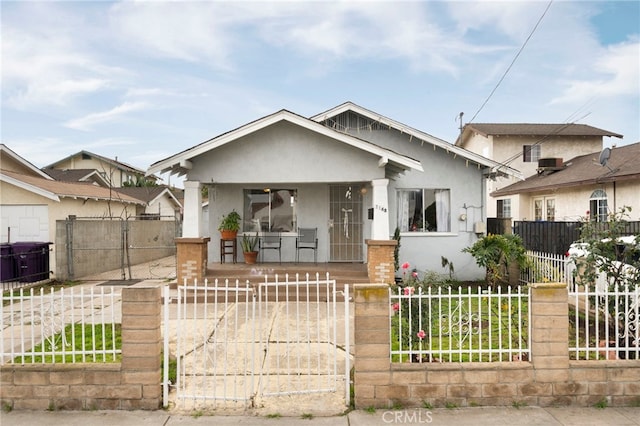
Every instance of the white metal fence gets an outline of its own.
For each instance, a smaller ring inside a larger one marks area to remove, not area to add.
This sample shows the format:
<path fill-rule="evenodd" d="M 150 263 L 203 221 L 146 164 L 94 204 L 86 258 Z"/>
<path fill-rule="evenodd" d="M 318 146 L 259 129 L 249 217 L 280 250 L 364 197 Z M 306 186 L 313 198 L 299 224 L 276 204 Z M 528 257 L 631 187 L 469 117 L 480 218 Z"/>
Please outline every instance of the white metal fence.
<path fill-rule="evenodd" d="M 107 288 L 103 287 L 51 289 L 20 289 L 2 295 L 2 313 L 0 317 L 0 351 L 2 364 L 68 363 L 91 362 L 116 362 L 121 352 L 119 338 L 121 319 L 121 296 L 113 287 Z"/>
<path fill-rule="evenodd" d="M 526 255 L 530 262 L 530 267 L 521 269 L 520 274 L 520 284 L 527 284 L 537 282 L 564 282 L 568 284 L 572 284 L 572 271 L 575 269 L 568 269 L 568 258 L 563 255 L 533 251 L 527 251 Z"/>
<path fill-rule="evenodd" d="M 595 285 L 591 289 L 578 287 L 569 292 L 571 334 L 569 351 L 572 359 L 640 359 L 640 286 L 633 287 L 625 286 L 606 288 Z"/>
<path fill-rule="evenodd" d="M 295 277 L 291 282 L 287 275 L 282 283 L 275 276 L 275 281 L 252 285 L 247 282 L 208 282 L 179 285 L 175 296 L 171 296 L 169 289 L 165 289 L 164 405 L 169 404 L 169 353 L 173 354 L 177 362 L 177 375 L 175 380 L 176 400 L 183 408 L 194 408 L 201 403 L 211 402 L 215 409 L 217 402 L 238 403 L 245 408 L 256 407 L 256 398 L 300 394 L 338 393 L 344 404 L 349 405 L 349 288 L 345 285 L 343 293 L 336 290 L 336 280 L 330 280 L 328 274 L 326 280 Z M 344 307 L 339 306 L 337 295 L 344 296 Z M 344 311 L 344 329 L 338 325 Z M 338 385 L 344 381 L 344 388 Z"/>
<path fill-rule="evenodd" d="M 505 293 L 499 288 L 444 288 L 440 286 L 436 288 L 428 287 L 424 292 L 422 288 L 404 287 L 396 291 L 390 290 L 391 314 L 391 362 L 432 362 L 513 361 L 529 359 L 530 316 L 529 311 L 530 292 L 527 288 L 517 287 L 514 291 L 509 287 Z"/>

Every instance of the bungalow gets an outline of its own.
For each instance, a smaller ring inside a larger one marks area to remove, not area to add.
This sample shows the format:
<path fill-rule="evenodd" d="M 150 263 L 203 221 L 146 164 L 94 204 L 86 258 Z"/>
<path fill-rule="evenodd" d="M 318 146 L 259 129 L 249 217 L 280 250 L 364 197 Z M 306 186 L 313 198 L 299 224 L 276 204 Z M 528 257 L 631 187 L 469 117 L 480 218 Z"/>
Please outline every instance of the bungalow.
<path fill-rule="evenodd" d="M 442 256 L 455 266 L 456 277 L 462 280 L 482 278 L 484 274 L 469 255 L 460 251 L 475 242 L 485 231 L 486 178 L 497 174 L 520 177 L 518 171 L 347 101 L 332 109 L 308 118 L 284 109 L 227 132 L 155 163 L 148 168 L 147 175 L 165 172 L 186 177 L 185 188 L 183 238 L 197 239 L 204 237 L 201 211 L 203 186 L 208 186 L 208 230 L 216 229 L 223 216 L 233 210 L 241 213 L 243 233 L 277 231 L 282 237 L 282 260 L 296 260 L 295 241 L 299 228 L 316 228 L 318 237 L 317 261 L 322 262 L 366 262 L 368 241 L 389 241 L 397 227 L 400 232 L 400 259 L 421 271 L 442 272 Z M 213 236 L 206 249 L 208 263 L 220 258 L 221 246 L 217 236 Z M 314 256 L 301 253 L 300 261 L 314 261 Z"/>
<path fill-rule="evenodd" d="M 577 221 L 588 215 L 592 220 L 607 221 L 608 214 L 615 212 L 624 206 L 632 207 L 630 220 L 640 220 L 640 142 L 600 151 L 566 160 L 560 159 L 551 159 L 540 160 L 537 174 L 517 183 L 510 185 L 492 193 L 492 197 L 511 197 L 513 201 L 514 220 L 538 220 Z M 548 217 L 551 204 L 553 208 L 553 218 Z"/>

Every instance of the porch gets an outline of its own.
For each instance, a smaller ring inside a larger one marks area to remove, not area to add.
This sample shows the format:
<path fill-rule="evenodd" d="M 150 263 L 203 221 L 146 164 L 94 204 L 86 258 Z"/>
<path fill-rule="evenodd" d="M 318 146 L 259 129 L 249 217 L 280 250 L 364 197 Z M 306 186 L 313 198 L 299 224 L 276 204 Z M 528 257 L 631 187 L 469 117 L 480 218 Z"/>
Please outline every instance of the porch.
<path fill-rule="evenodd" d="M 330 279 L 335 279 L 340 290 L 346 284 L 365 283 L 369 282 L 366 263 L 320 263 L 316 264 L 309 262 L 291 263 L 284 263 L 272 262 L 251 264 L 239 263 L 211 263 L 207 266 L 205 278 L 210 282 L 216 279 L 223 282 L 227 279 L 234 282 L 237 280 L 243 283 L 248 280 L 252 285 L 265 281 L 265 275 L 272 282 L 277 274 L 280 281 L 284 281 L 286 274 L 291 281 L 298 275 L 300 280 L 304 279 L 308 273 L 311 279 L 315 279 L 316 273 L 319 274 L 320 279 L 325 279 L 328 272 Z"/>

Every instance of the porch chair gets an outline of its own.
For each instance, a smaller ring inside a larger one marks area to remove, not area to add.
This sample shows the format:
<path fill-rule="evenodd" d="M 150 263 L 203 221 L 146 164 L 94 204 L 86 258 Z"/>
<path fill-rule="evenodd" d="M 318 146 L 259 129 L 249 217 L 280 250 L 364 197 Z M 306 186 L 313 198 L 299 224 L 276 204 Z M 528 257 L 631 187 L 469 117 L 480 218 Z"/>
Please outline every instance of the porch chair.
<path fill-rule="evenodd" d="M 279 257 L 279 262 L 281 265 L 281 245 L 282 239 L 279 232 L 265 232 L 259 239 L 259 247 L 260 257 L 264 263 L 264 250 L 277 250 Z"/>
<path fill-rule="evenodd" d="M 314 250 L 314 263 L 317 264 L 317 253 L 318 243 L 317 232 L 317 228 L 298 228 L 298 235 L 296 239 L 296 263 L 300 262 L 299 261 L 299 254 L 300 250 L 309 249 Z"/>

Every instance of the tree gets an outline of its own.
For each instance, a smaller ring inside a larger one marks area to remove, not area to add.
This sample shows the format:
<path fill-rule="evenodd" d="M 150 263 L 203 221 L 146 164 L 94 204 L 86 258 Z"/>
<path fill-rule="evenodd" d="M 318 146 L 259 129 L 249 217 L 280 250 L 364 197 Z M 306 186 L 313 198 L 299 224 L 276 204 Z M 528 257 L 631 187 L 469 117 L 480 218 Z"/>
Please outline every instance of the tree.
<path fill-rule="evenodd" d="M 583 221 L 581 229 L 581 241 L 583 245 L 585 255 L 581 260 L 582 267 L 576 269 L 576 274 L 580 281 L 594 287 L 598 275 L 604 273 L 610 290 L 621 289 L 626 285 L 633 288 L 640 286 L 640 235 L 630 236 L 625 232 L 627 228 L 627 220 L 631 211 L 630 207 L 624 206 L 617 212 L 611 213 L 604 227 L 602 223 L 589 219 L 588 215 Z"/>
<path fill-rule="evenodd" d="M 471 254 L 475 259 L 478 266 L 486 268 L 486 280 L 489 285 L 494 285 L 507 282 L 506 276 L 510 265 L 515 262 L 520 268 L 526 268 L 528 264 L 528 260 L 526 256 L 526 251 L 520 237 L 514 234 L 502 235 L 489 234 L 475 242 L 473 246 L 464 248 L 462 251 Z"/>

